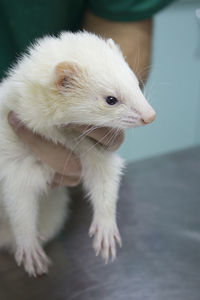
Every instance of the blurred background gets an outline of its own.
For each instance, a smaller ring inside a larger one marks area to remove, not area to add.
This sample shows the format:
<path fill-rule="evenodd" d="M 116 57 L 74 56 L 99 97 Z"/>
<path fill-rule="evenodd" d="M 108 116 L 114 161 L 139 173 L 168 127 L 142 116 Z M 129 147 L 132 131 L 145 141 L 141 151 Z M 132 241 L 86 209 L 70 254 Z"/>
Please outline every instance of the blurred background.
<path fill-rule="evenodd" d="M 120 148 L 119 153 L 129 161 L 134 161 L 194 146 L 200 144 L 200 128 L 199 124 L 200 112 L 200 17 L 198 22 L 196 11 L 200 6 L 200 1 L 186 0 L 174 2 L 156 15 L 154 18 L 154 30 L 151 72 L 145 90 L 145 95 L 157 113 L 156 119 L 152 124 L 142 128 L 131 129 L 127 133 L 125 142 Z"/>

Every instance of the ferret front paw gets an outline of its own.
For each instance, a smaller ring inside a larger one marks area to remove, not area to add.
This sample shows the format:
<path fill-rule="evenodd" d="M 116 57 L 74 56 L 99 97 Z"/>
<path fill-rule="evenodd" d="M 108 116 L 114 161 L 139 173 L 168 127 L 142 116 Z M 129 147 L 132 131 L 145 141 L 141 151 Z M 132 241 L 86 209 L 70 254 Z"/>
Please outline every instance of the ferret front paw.
<path fill-rule="evenodd" d="M 18 266 L 19 266 L 23 265 L 25 270 L 29 275 L 30 276 L 37 277 L 35 276 L 45 274 L 48 272 L 48 268 L 50 264 L 50 261 L 48 257 L 45 253 L 38 241 L 35 241 L 35 242 L 29 245 L 25 244 L 24 245 L 22 244 L 18 245 L 16 250 L 15 257 Z"/>
<path fill-rule="evenodd" d="M 89 233 L 90 237 L 94 237 L 93 246 L 94 250 L 95 248 L 96 256 L 98 256 L 100 252 L 103 259 L 104 259 L 106 264 L 108 263 L 110 256 L 112 263 L 116 257 L 116 242 L 120 247 L 122 246 L 121 239 L 117 226 L 115 222 L 107 222 L 109 223 L 97 222 L 93 221 L 90 228 Z"/>

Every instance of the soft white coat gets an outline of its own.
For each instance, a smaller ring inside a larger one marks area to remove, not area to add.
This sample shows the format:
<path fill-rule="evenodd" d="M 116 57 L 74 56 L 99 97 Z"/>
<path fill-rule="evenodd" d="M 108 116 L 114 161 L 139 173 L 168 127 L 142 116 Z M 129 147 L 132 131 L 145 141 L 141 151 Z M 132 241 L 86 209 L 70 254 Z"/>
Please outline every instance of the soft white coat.
<path fill-rule="evenodd" d="M 74 123 L 81 124 L 90 124 L 96 127 L 105 126 L 121 129 L 144 124 L 153 119 L 155 114 L 153 110 L 142 95 L 137 79 L 125 61 L 119 49 L 111 39 L 105 41 L 93 34 L 82 32 L 76 34 L 64 32 L 58 37 L 46 37 L 37 41 L 9 72 L 7 76 L 0 85 L 0 247 L 10 247 L 15 253 L 15 257 L 18 264 L 23 264 L 26 271 L 33 276 L 47 272 L 49 260 L 40 244 L 53 238 L 61 229 L 66 217 L 68 197 L 66 189 L 61 187 L 53 190 L 49 187 L 55 171 L 37 158 L 31 151 L 16 135 L 8 123 L 7 116 L 10 110 L 14 111 L 23 124 L 35 132 L 55 143 L 60 143 L 69 148 L 79 157 L 82 165 L 82 182 L 89 196 L 93 209 L 93 218 L 90 230 L 90 236 L 94 235 L 94 247 L 97 253 L 101 253 L 107 263 L 110 254 L 113 260 L 116 255 L 116 242 L 121 243 L 120 237 L 116 223 L 116 205 L 120 180 L 123 164 L 122 160 L 118 155 L 105 150 L 102 146 L 96 145 L 85 135 L 80 136 L 71 129 L 66 129 L 65 125 Z M 117 98 L 117 104 L 109 105 L 106 101 L 107 95 Z M 68 156 L 63 168 L 65 168 L 69 160 Z"/>

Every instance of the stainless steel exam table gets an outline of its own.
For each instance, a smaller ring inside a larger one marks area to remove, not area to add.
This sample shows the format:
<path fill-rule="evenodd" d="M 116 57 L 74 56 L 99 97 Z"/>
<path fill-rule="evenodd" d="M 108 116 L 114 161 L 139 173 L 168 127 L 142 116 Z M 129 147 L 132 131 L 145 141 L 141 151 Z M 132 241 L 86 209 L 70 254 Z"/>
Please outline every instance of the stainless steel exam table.
<path fill-rule="evenodd" d="M 72 190 L 73 197 L 71 215 L 65 229 L 60 236 L 46 247 L 46 251 L 53 261 L 53 265 L 48 275 L 36 279 L 28 277 L 22 269 L 16 266 L 13 257 L 6 253 L 0 253 L 0 300 L 38 300 L 42 299 L 53 300 L 168 300 L 200 300 L 200 147 L 190 149 L 134 163 L 128 165 L 121 184 L 118 206 L 118 221 L 123 243 L 123 248 L 119 249 L 116 261 L 112 264 L 105 265 L 100 258 L 95 256 L 92 246 L 92 242 L 88 236 L 88 230 L 91 219 L 91 208 L 78 190 Z"/>

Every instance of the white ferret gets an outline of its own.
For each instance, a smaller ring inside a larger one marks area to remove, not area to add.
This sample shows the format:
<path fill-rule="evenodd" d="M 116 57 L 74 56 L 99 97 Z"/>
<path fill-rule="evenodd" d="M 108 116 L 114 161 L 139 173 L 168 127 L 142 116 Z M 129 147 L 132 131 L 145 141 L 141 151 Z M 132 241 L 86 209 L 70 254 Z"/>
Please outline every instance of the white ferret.
<path fill-rule="evenodd" d="M 31 151 L 16 135 L 8 123 L 7 118 L 9 111 L 14 111 L 22 122 L 29 128 L 47 139 L 65 146 L 73 151 L 80 159 L 82 167 L 82 182 L 89 196 L 93 209 L 93 218 L 89 233 L 94 237 L 94 247 L 97 255 L 100 251 L 106 263 L 110 255 L 112 260 L 116 257 L 116 243 L 121 243 L 116 221 L 116 205 L 121 172 L 123 165 L 122 159 L 116 154 L 112 153 L 93 143 L 89 138 L 79 139 L 79 134 L 70 129 L 66 129 L 66 125 L 70 123 L 85 124 L 122 129 L 152 122 L 156 114 L 144 97 L 139 87 L 138 80 L 125 61 L 119 48 L 111 39 L 105 40 L 86 32 L 73 33 L 65 32 L 58 37 L 46 37 L 37 41 L 9 72 L 7 76 L 0 85 L 0 247 L 8 247 L 14 251 L 17 265 L 23 264 L 26 271 L 33 276 L 48 272 L 49 260 L 41 245 L 41 235 L 46 243 L 57 234 L 63 225 L 66 217 L 68 198 L 66 194 L 66 189 L 62 187 L 52 190 L 49 186 L 54 175 L 54 170 L 38 159 Z"/>

